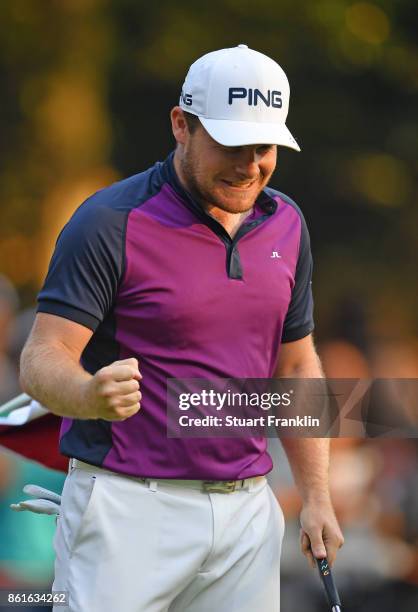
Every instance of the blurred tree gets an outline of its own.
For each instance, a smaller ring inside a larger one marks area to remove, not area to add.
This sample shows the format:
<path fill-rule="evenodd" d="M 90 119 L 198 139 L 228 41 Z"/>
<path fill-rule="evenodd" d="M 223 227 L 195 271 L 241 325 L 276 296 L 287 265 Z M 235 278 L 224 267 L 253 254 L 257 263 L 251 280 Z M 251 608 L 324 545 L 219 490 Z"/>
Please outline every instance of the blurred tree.
<path fill-rule="evenodd" d="M 243 42 L 277 59 L 287 71 L 292 89 L 289 126 L 304 149 L 301 156 L 282 149 L 273 185 L 291 195 L 301 206 L 309 223 L 316 263 L 315 288 L 319 336 L 332 334 L 333 309 L 346 294 L 370 304 L 368 311 L 377 332 L 396 336 L 417 332 L 416 252 L 417 200 L 416 163 L 418 136 L 416 113 L 418 98 L 418 48 L 416 42 L 418 11 L 414 0 L 359 2 L 347 0 L 323 0 L 295 3 L 289 0 L 215 0 L 209 4 L 184 0 L 180 5 L 164 0 L 155 4 L 134 0 L 7 0 L 0 3 L 0 74 L 3 92 L 0 119 L 0 269 L 33 299 L 43 276 L 56 234 L 73 210 L 89 192 L 119 177 L 139 171 L 167 154 L 173 145 L 168 118 L 170 107 L 177 103 L 182 81 L 191 62 L 205 52 Z"/>

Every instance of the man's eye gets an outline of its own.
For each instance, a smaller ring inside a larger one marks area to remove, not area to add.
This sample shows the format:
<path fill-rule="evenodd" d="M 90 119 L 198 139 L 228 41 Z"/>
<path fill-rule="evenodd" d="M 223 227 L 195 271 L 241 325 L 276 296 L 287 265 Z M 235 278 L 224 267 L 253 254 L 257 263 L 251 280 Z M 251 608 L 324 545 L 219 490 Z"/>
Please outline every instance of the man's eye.
<path fill-rule="evenodd" d="M 243 147 L 224 147 L 224 150 L 231 154 L 237 154 L 241 152 L 242 148 Z"/>
<path fill-rule="evenodd" d="M 260 145 L 257 149 L 257 153 L 262 154 L 268 153 L 269 151 L 273 150 L 274 146 L 275 145 Z"/>

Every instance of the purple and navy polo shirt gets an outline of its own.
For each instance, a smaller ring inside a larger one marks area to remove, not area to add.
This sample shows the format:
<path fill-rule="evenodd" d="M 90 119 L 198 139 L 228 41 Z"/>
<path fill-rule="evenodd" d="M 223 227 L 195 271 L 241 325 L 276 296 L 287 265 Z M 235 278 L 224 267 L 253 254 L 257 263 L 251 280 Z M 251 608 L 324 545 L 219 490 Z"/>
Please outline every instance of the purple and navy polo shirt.
<path fill-rule="evenodd" d="M 280 344 L 306 337 L 313 329 L 313 305 L 311 287 L 312 262 L 308 232 L 301 211 L 291 199 L 276 190 L 265 188 L 256 200 L 253 210 L 233 238 L 182 187 L 175 173 L 172 153 L 165 162 L 95 193 L 78 208 L 59 236 L 44 285 L 39 295 L 38 311 L 63 317 L 85 326 L 94 332 L 82 355 L 81 364 L 91 374 L 116 360 L 137 357 L 142 378 L 141 385 L 142 399 L 140 411 L 125 421 L 87 420 L 63 418 L 60 436 L 60 450 L 65 455 L 124 474 L 140 477 L 216 480 L 240 479 L 268 473 L 272 467 L 265 438 L 168 438 L 166 432 L 166 381 L 170 378 L 270 378 L 275 370 Z"/>

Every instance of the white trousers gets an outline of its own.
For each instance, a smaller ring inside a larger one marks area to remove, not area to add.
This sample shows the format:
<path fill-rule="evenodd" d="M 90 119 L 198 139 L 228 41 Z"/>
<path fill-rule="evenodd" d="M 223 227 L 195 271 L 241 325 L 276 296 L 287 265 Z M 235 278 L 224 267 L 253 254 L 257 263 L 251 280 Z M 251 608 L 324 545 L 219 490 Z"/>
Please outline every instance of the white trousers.
<path fill-rule="evenodd" d="M 206 493 L 181 481 L 155 481 L 149 484 L 91 466 L 89 471 L 73 467 L 65 481 L 54 543 L 56 553 L 54 591 L 69 591 L 69 606 L 54 606 L 55 612 L 280 612 L 280 557 L 284 526 L 283 513 L 265 478 L 258 479 L 248 487 L 231 493 Z"/>

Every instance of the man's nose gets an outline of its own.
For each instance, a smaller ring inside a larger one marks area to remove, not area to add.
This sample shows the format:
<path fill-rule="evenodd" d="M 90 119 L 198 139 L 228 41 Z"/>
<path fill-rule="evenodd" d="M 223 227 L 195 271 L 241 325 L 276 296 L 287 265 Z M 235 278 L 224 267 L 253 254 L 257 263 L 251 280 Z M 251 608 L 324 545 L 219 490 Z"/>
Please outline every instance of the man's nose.
<path fill-rule="evenodd" d="M 235 168 L 237 174 L 246 178 L 256 178 L 259 174 L 259 156 L 255 149 L 249 149 L 242 152 L 242 153 L 236 161 Z"/>

